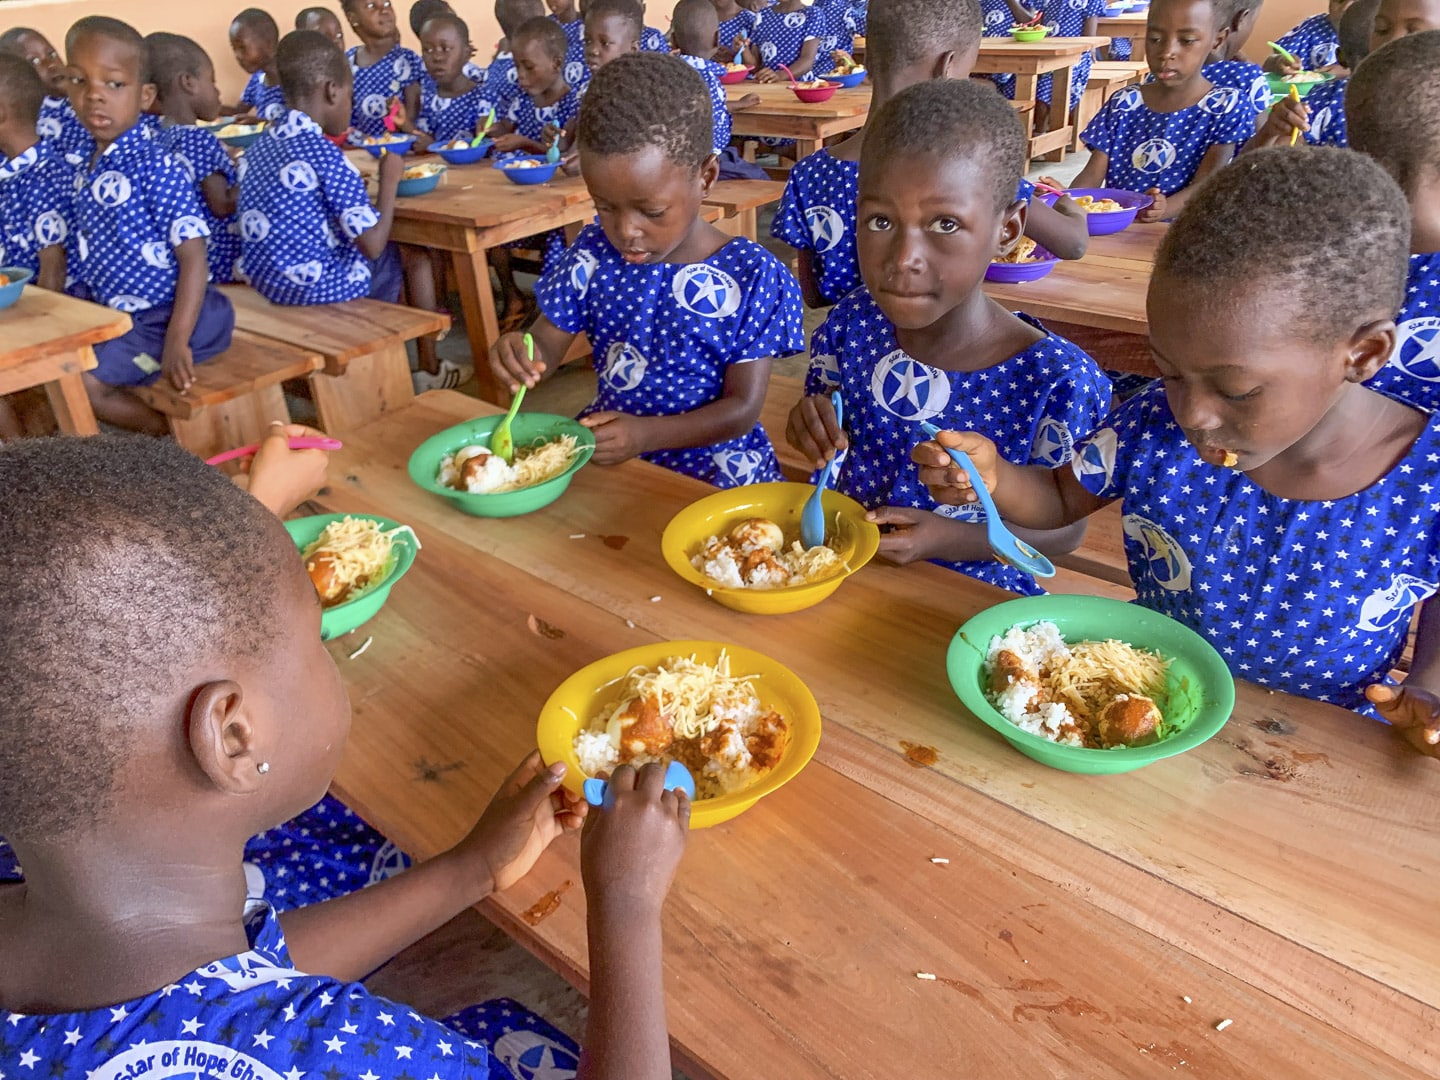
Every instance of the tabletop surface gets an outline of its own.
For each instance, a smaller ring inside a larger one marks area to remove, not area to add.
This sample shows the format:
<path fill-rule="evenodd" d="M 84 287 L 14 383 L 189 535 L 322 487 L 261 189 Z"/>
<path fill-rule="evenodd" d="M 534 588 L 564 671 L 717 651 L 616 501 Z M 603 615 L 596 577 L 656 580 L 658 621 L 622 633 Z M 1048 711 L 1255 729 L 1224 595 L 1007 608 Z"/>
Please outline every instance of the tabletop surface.
<path fill-rule="evenodd" d="M 979 53 L 980 57 L 1007 56 L 1026 56 L 1047 57 L 1079 55 L 1089 50 L 1109 45 L 1109 37 L 1047 37 L 1037 42 L 1022 42 L 1009 38 L 982 38 Z"/>
<path fill-rule="evenodd" d="M 109 307 L 82 300 L 27 284 L 14 306 L 0 312 L 0 364 L 17 364 L 52 353 L 66 352 L 119 337 L 131 329 L 130 315 Z"/>
<path fill-rule="evenodd" d="M 786 82 L 766 83 L 748 81 L 738 84 L 727 84 L 723 88 L 729 101 L 733 102 L 753 93 L 760 98 L 760 104 L 733 114 L 737 120 L 747 114 L 800 116 L 818 118 L 844 118 L 865 114 L 869 110 L 872 90 L 868 82 L 852 88 L 840 87 L 831 98 L 823 102 L 803 102 L 797 98 Z"/>
<path fill-rule="evenodd" d="M 351 435 L 334 458 L 323 509 L 381 513 L 414 526 L 425 548 L 376 620 L 331 646 L 350 689 L 355 720 L 334 790 L 404 848 L 424 858 L 459 840 L 507 770 L 534 744 L 534 718 L 552 689 L 579 666 L 630 645 L 684 637 L 743 642 L 790 666 L 816 694 L 826 725 L 817 759 L 797 778 L 734 821 L 694 835 L 664 915 L 668 1019 L 678 1062 L 697 1077 L 1144 1077 L 1417 1077 L 1440 1072 L 1440 922 L 1431 917 L 1440 870 L 1433 834 L 1440 772 L 1381 725 L 1331 707 L 1239 684 L 1234 716 L 1218 736 L 1197 750 L 1125 776 L 1098 779 L 1055 772 L 1026 759 L 960 708 L 944 676 L 944 651 L 958 624 L 1007 594 L 937 567 L 868 566 L 817 609 L 773 618 L 731 613 L 673 576 L 660 559 L 658 535 L 674 512 L 711 489 L 645 463 L 583 468 L 557 504 L 521 519 L 477 520 L 413 486 L 404 470 L 410 451 L 435 431 L 494 409 L 449 391 L 429 395 Z M 528 948 L 583 988 L 586 964 L 584 906 L 573 839 L 550 850 L 527 879 L 485 907 Z"/>

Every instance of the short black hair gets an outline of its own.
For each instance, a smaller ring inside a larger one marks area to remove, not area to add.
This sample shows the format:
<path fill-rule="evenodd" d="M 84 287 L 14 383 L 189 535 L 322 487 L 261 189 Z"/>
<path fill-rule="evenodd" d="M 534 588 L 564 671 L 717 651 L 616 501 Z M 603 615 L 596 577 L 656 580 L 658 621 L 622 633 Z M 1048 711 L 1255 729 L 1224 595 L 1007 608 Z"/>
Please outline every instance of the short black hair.
<path fill-rule="evenodd" d="M 673 11 L 671 26 L 672 39 L 683 54 L 708 57 L 714 52 L 719 22 L 717 13 L 712 0 L 679 0 Z"/>
<path fill-rule="evenodd" d="M 21 120 L 27 128 L 33 129 L 38 119 L 42 103 L 47 93 L 45 85 L 38 72 L 33 65 L 21 57 L 7 52 L 0 52 L 0 100 L 9 112 Z"/>
<path fill-rule="evenodd" d="M 185 690 L 181 673 L 210 657 L 262 655 L 282 608 L 275 577 L 283 539 L 271 514 L 224 476 L 170 441 L 134 436 L 97 436 L 22 440 L 0 446 L 0 519 L 6 523 L 0 552 L 0 833 L 11 838 L 51 838 L 86 827 L 104 813 L 130 744 Z"/>
<path fill-rule="evenodd" d="M 1350 150 L 1330 147 L 1296 148 L 1281 147 L 1248 152 L 1204 182 L 1188 201 L 1164 237 L 1158 252 L 1152 284 L 1163 278 L 1230 295 L 1255 295 L 1257 286 L 1284 296 L 1285 309 L 1298 314 L 1288 320 L 1296 335 L 1320 343 L 1346 338 L 1364 323 L 1394 317 L 1404 298 L 1408 270 L 1410 212 L 1400 188 L 1375 161 Z"/>
<path fill-rule="evenodd" d="M 422 32 L 426 25 L 433 23 L 452 27 L 456 30 L 462 43 L 468 43 L 470 39 L 468 25 L 462 18 L 450 11 L 441 11 L 427 17 L 421 28 Z"/>
<path fill-rule="evenodd" d="M 202 47 L 192 39 L 181 35 L 164 32 L 156 32 L 146 36 L 145 40 L 150 59 L 151 79 L 162 99 L 179 77 L 186 74 L 198 76 L 211 61 Z"/>
<path fill-rule="evenodd" d="M 275 61 L 284 95 L 291 105 L 310 95 L 327 81 L 342 85 L 350 82 L 352 77 L 349 65 L 344 53 L 330 37 L 314 30 L 298 30 L 287 33 L 276 48 Z"/>
<path fill-rule="evenodd" d="M 713 155 L 713 113 L 708 91 L 701 75 L 675 55 L 649 52 L 626 53 L 594 73 L 579 112 L 576 137 L 582 148 L 601 156 L 631 154 L 651 146 L 659 147 L 670 162 L 696 171 Z"/>
<path fill-rule="evenodd" d="M 510 44 L 512 53 L 518 51 L 522 42 L 533 41 L 540 45 L 546 53 L 558 63 L 563 63 L 568 47 L 568 38 L 560 24 L 554 20 L 544 16 L 525 20 L 511 37 Z"/>
<path fill-rule="evenodd" d="M 28 37 L 35 37 L 42 40 L 46 40 L 38 31 L 27 27 L 13 27 L 0 34 L 0 53 L 22 56 L 23 42 Z"/>
<path fill-rule="evenodd" d="M 311 20 L 327 16 L 339 22 L 339 18 L 334 12 L 327 8 L 318 6 L 303 8 L 296 16 L 294 29 L 298 30 L 309 29 L 307 25 Z"/>
<path fill-rule="evenodd" d="M 446 13 L 452 13 L 451 5 L 445 0 L 417 0 L 412 5 L 409 12 L 409 23 L 413 33 L 418 37 L 426 21 L 435 16 Z"/>
<path fill-rule="evenodd" d="M 633 29 L 635 41 L 639 41 L 644 29 L 644 11 L 638 0 L 589 0 L 583 18 L 587 26 L 593 20 L 597 21 L 604 18 L 618 17 Z"/>
<path fill-rule="evenodd" d="M 1415 195 L 1418 181 L 1440 166 L 1440 83 L 1435 76 L 1440 70 L 1440 30 L 1431 30 L 1390 41 L 1358 65 L 1346 88 L 1344 104 L 1350 147 L 1375 159 L 1410 197 Z"/>
<path fill-rule="evenodd" d="M 79 18 L 67 31 L 65 41 L 66 53 L 70 53 L 81 39 L 92 36 L 103 37 L 134 47 L 138 55 L 140 68 L 140 82 L 145 83 L 151 82 L 148 51 L 144 39 L 135 28 L 121 20 L 106 16 L 92 15 Z"/>
<path fill-rule="evenodd" d="M 278 26 L 272 16 L 267 12 L 258 8 L 246 8 L 235 16 L 231 24 L 231 31 L 240 30 L 250 32 L 273 47 L 278 44 L 280 34 Z"/>
<path fill-rule="evenodd" d="M 1369 54 L 1375 16 L 1380 5 L 1380 0 L 1354 0 L 1342 15 L 1337 32 L 1339 43 L 1339 60 L 1352 72 Z"/>
<path fill-rule="evenodd" d="M 522 24 L 529 20 L 544 16 L 544 6 L 541 0 L 496 0 L 494 8 L 495 17 L 507 39 L 511 39 Z M 513 52 L 513 39 L 509 43 Z"/>
<path fill-rule="evenodd" d="M 899 69 L 951 51 L 961 51 L 977 46 L 982 35 L 983 19 L 978 0 L 875 0 L 867 13 L 866 38 L 866 63 L 871 71 L 883 77 Z"/>
<path fill-rule="evenodd" d="M 862 178 L 883 168 L 896 158 L 917 155 L 967 159 L 988 164 L 996 209 L 1001 211 L 1013 202 L 1028 159 L 1026 133 L 1011 104 L 988 85 L 967 79 L 942 79 L 914 84 L 884 104 L 869 120 L 860 165 Z"/>

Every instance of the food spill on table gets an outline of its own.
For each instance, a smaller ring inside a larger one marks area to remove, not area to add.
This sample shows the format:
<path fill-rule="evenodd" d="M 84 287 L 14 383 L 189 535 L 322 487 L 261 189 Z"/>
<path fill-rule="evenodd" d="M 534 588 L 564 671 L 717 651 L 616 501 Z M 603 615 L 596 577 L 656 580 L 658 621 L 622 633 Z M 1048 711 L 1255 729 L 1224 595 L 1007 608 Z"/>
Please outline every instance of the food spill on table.
<path fill-rule="evenodd" d="M 465 766 L 465 761 L 455 761 L 443 763 L 431 763 L 426 757 L 421 757 L 411 764 L 415 771 L 414 780 L 425 782 L 438 782 L 444 773 L 461 769 Z"/>
<path fill-rule="evenodd" d="M 530 614 L 527 619 L 527 624 L 530 631 L 538 636 L 551 640 L 557 640 L 565 637 L 565 631 L 539 618 L 535 614 Z"/>
<path fill-rule="evenodd" d="M 901 740 L 900 744 L 909 763 L 914 767 L 921 768 L 935 765 L 939 759 L 938 749 L 932 747 Z"/>
<path fill-rule="evenodd" d="M 521 918 L 531 927 L 537 926 L 561 907 L 561 897 L 575 884 L 570 880 L 565 880 L 559 888 L 545 894 L 530 907 L 521 913 Z"/>
<path fill-rule="evenodd" d="M 606 546 L 615 550 L 622 550 L 628 543 L 631 537 L 624 535 L 616 534 L 606 535 L 601 533 L 600 538 Z"/>

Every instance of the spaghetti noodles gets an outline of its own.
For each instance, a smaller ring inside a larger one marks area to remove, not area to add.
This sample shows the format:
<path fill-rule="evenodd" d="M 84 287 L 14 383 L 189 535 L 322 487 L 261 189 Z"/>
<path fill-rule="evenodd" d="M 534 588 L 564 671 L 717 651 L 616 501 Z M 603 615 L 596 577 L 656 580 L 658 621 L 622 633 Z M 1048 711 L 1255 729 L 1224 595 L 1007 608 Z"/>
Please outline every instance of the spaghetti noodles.
<path fill-rule="evenodd" d="M 393 563 L 394 537 L 401 532 L 410 532 L 408 525 L 386 532 L 374 519 L 346 517 L 326 526 L 317 539 L 301 552 L 306 570 L 315 586 L 323 607 L 329 608 L 352 599 L 359 593 L 384 579 Z"/>

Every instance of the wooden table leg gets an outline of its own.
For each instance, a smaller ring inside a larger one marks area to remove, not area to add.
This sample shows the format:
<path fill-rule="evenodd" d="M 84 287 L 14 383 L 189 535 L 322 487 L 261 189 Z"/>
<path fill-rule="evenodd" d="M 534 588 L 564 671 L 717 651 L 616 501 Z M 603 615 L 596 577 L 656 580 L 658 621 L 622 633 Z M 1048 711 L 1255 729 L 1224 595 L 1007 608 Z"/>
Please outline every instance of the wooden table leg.
<path fill-rule="evenodd" d="M 61 433 L 77 435 L 95 435 L 100 431 L 80 374 L 68 374 L 46 384 L 44 388 Z M 91 359 L 84 354 L 91 354 L 92 350 L 88 347 L 81 350 L 82 360 Z M 95 366 L 92 362 L 81 366 L 87 368 Z"/>
<path fill-rule="evenodd" d="M 823 140 L 818 138 L 799 138 L 795 139 L 796 158 L 797 162 L 820 150 L 823 145 Z"/>
<path fill-rule="evenodd" d="M 479 248 L 466 252 L 452 251 L 452 264 L 457 281 L 473 360 L 480 399 L 491 403 L 505 405 L 509 398 L 496 381 L 489 368 L 488 357 L 490 345 L 499 337 L 499 322 L 492 289 L 485 249 Z"/>
<path fill-rule="evenodd" d="M 1074 74 L 1074 66 L 1065 66 L 1053 72 L 1052 95 L 1050 117 L 1050 131 L 1059 131 L 1071 124 L 1070 92 Z M 1063 143 L 1054 149 L 1043 155 L 1043 160 L 1055 162 L 1063 161 L 1066 153 L 1066 147 Z"/>

